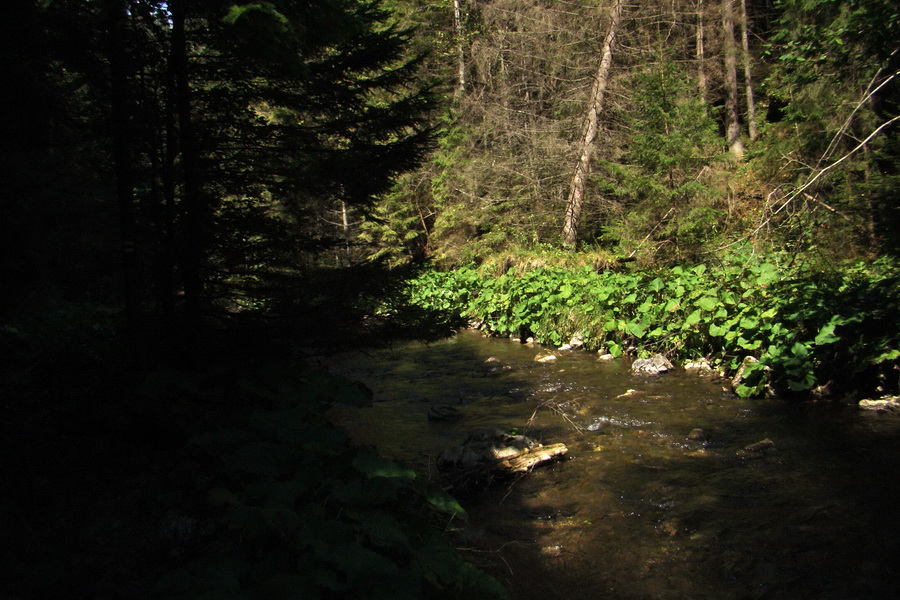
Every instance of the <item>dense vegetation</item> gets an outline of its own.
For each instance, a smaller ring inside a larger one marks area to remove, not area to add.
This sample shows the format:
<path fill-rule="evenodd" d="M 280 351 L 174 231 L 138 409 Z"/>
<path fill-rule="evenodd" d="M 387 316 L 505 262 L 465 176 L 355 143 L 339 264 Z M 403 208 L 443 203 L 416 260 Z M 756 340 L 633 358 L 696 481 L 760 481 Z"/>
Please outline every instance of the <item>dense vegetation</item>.
<path fill-rule="evenodd" d="M 434 62 L 442 65 L 453 84 L 438 147 L 423 168 L 405 176 L 375 209 L 379 220 L 364 222 L 364 235 L 383 244 L 376 253 L 400 259 L 427 253 L 449 266 L 480 260 L 513 247 L 559 246 L 578 199 L 577 247 L 650 264 L 705 261 L 739 239 L 749 240 L 762 252 L 783 250 L 821 254 L 838 259 L 893 253 L 897 243 L 898 87 L 897 8 L 890 1 L 703 1 L 649 2 L 627 7 L 616 1 L 561 3 L 500 0 L 485 3 L 458 2 L 463 14 L 456 26 L 450 21 L 439 39 L 453 42 Z M 434 18 L 428 11 L 407 18 Z"/>
<path fill-rule="evenodd" d="M 432 336 L 460 315 L 482 320 L 491 332 L 534 336 L 555 346 L 578 332 L 590 349 L 707 358 L 732 371 L 749 355 L 759 358 L 738 387 L 740 394 L 896 391 L 898 285 L 897 280 L 900 69 L 900 17 L 892 0 L 676 0 L 672 2 L 474 0 L 12 0 L 5 5 L 2 77 L 11 108 L 3 122 L 4 207 L 0 225 L 5 292 L 0 297 L 3 467 L 6 477 L 3 586 L 14 597 L 172 597 L 302 594 L 341 597 L 497 595 L 494 584 L 460 561 L 437 533 L 460 508 L 413 473 L 350 444 L 325 418 L 330 404 L 362 401 L 355 387 L 304 370 L 297 359 L 400 335 Z M 410 272 L 421 274 L 410 289 L 402 282 Z"/>
<path fill-rule="evenodd" d="M 900 355 L 900 334 L 893 328 L 884 326 L 900 317 L 900 274 L 892 260 L 853 264 L 824 270 L 814 264 L 796 262 L 785 256 L 773 255 L 764 260 L 756 255 L 734 253 L 715 266 L 674 267 L 633 272 L 545 267 L 499 273 L 497 265 L 460 269 L 446 273 L 429 271 L 411 283 L 410 299 L 426 308 L 458 312 L 494 334 L 534 339 L 558 347 L 577 336 L 586 349 L 621 356 L 624 352 L 644 356 L 657 352 L 681 360 L 704 358 L 731 376 L 751 357 L 760 360 L 747 364 L 734 391 L 743 396 L 816 392 L 820 397 L 843 393 L 881 394 L 898 392 L 897 360 Z"/>

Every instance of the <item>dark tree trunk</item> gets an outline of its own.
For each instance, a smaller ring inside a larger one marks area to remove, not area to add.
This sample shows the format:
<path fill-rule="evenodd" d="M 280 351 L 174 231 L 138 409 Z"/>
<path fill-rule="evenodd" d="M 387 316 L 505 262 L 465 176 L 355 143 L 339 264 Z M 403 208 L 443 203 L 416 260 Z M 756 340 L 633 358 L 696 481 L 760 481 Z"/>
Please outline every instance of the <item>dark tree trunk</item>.
<path fill-rule="evenodd" d="M 129 84 L 125 37 L 127 13 L 125 1 L 120 0 L 108 0 L 106 5 L 107 47 L 110 76 L 110 127 L 113 146 L 113 160 L 116 179 L 116 194 L 118 213 L 123 288 L 122 292 L 125 322 L 125 334 L 130 356 L 134 364 L 138 348 L 138 318 L 140 302 L 140 288 L 138 278 L 135 243 L 136 231 L 134 203 L 134 185 L 132 165 L 131 131 L 129 113 Z"/>
<path fill-rule="evenodd" d="M 186 0 L 173 0 L 169 3 L 172 19 L 171 61 L 175 82 L 175 106 L 178 119 L 180 148 L 183 180 L 182 199 L 187 226 L 180 249 L 180 265 L 184 284 L 185 304 L 188 334 L 195 337 L 199 331 L 203 302 L 203 288 L 202 271 L 204 244 L 206 233 L 206 206 L 203 198 L 197 141 L 192 118 L 187 36 L 185 28 L 186 20 Z"/>
<path fill-rule="evenodd" d="M 724 76 L 726 91 L 726 139 L 729 151 L 736 159 L 741 159 L 745 153 L 745 149 L 741 135 L 737 74 L 737 51 L 734 28 L 733 0 L 724 0 L 722 4 L 722 11 L 724 66 Z"/>

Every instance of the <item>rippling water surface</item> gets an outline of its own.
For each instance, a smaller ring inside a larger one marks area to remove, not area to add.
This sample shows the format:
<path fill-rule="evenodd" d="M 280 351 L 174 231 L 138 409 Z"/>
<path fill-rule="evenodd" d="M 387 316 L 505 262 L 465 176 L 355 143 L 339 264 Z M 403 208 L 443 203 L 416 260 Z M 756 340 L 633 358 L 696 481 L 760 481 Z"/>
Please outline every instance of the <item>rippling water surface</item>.
<path fill-rule="evenodd" d="M 514 599 L 735 599 L 752 598 L 867 599 L 900 597 L 900 472 L 900 418 L 864 414 L 848 403 L 806 404 L 740 399 L 725 391 L 723 381 L 704 379 L 679 371 L 659 376 L 633 376 L 626 361 L 601 362 L 586 352 L 559 352 L 556 363 L 536 363 L 533 358 L 544 349 L 467 331 L 433 345 L 415 344 L 344 359 L 335 370 L 367 384 L 375 392 L 375 405 L 346 419 L 356 437 L 429 473 L 440 451 L 463 440 L 469 430 L 490 427 L 514 429 L 547 443 L 564 442 L 570 447 L 569 459 L 461 499 L 471 515 L 459 538 L 465 554 L 511 586 Z M 456 423 L 430 423 L 425 416 L 432 403 L 455 405 L 465 417 Z M 767 438 L 775 445 L 761 454 L 740 452 L 748 445 Z M 709 439 L 690 439 L 694 428 L 701 428 Z"/>

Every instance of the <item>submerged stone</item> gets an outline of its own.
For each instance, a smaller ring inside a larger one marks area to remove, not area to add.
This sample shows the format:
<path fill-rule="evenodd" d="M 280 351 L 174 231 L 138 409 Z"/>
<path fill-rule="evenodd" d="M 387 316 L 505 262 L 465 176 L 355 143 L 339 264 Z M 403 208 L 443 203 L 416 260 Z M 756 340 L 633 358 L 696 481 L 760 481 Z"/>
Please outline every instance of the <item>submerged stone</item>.
<path fill-rule="evenodd" d="M 703 429 L 699 428 L 695 428 L 690 431 L 687 437 L 693 441 L 699 441 L 704 442 L 709 440 L 709 436 Z"/>
<path fill-rule="evenodd" d="M 746 446 L 736 454 L 741 457 L 750 458 L 759 458 L 764 456 L 769 452 L 775 449 L 775 444 L 770 438 L 764 438 L 764 439 Z"/>
<path fill-rule="evenodd" d="M 428 420 L 434 422 L 454 422 L 461 419 L 462 415 L 458 409 L 452 406 L 440 404 L 435 404 L 430 407 L 427 416 Z"/>

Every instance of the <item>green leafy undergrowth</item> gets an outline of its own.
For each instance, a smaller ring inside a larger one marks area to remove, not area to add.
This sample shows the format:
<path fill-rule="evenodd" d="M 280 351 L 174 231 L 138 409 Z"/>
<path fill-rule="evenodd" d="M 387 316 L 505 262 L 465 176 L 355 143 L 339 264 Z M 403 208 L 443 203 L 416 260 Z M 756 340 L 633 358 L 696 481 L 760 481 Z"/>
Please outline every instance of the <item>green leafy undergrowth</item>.
<path fill-rule="evenodd" d="M 187 451 L 193 487 L 174 495 L 179 506 L 193 502 L 196 511 L 210 515 L 210 529 L 187 563 L 170 572 L 158 583 L 157 592 L 165 598 L 306 598 L 399 598 L 498 598 L 504 595 L 498 583 L 459 558 L 445 531 L 454 520 L 466 517 L 463 508 L 438 486 L 399 463 L 381 457 L 373 449 L 352 445 L 344 434 L 325 418 L 326 408 L 334 402 L 363 405 L 370 400 L 364 389 L 347 381 L 315 372 L 295 377 L 273 376 L 242 379 L 237 393 L 257 409 L 232 426 L 194 435 Z"/>
<path fill-rule="evenodd" d="M 848 264 L 825 269 L 777 255 L 763 258 L 749 253 L 737 253 L 712 266 L 703 264 L 637 272 L 581 269 L 538 268 L 518 273 L 466 266 L 451 272 L 425 272 L 411 283 L 408 294 L 414 303 L 435 310 L 454 311 L 464 317 L 482 322 L 485 330 L 496 335 L 533 336 L 540 342 L 559 347 L 578 333 L 588 350 L 604 350 L 614 355 L 663 353 L 674 359 L 706 357 L 731 374 L 750 356 L 760 360 L 747 366 L 736 393 L 750 397 L 771 389 L 782 393 L 805 392 L 830 382 L 846 388 L 879 382 L 900 357 L 900 332 L 894 326 L 900 313 L 900 270 L 891 260 Z"/>

